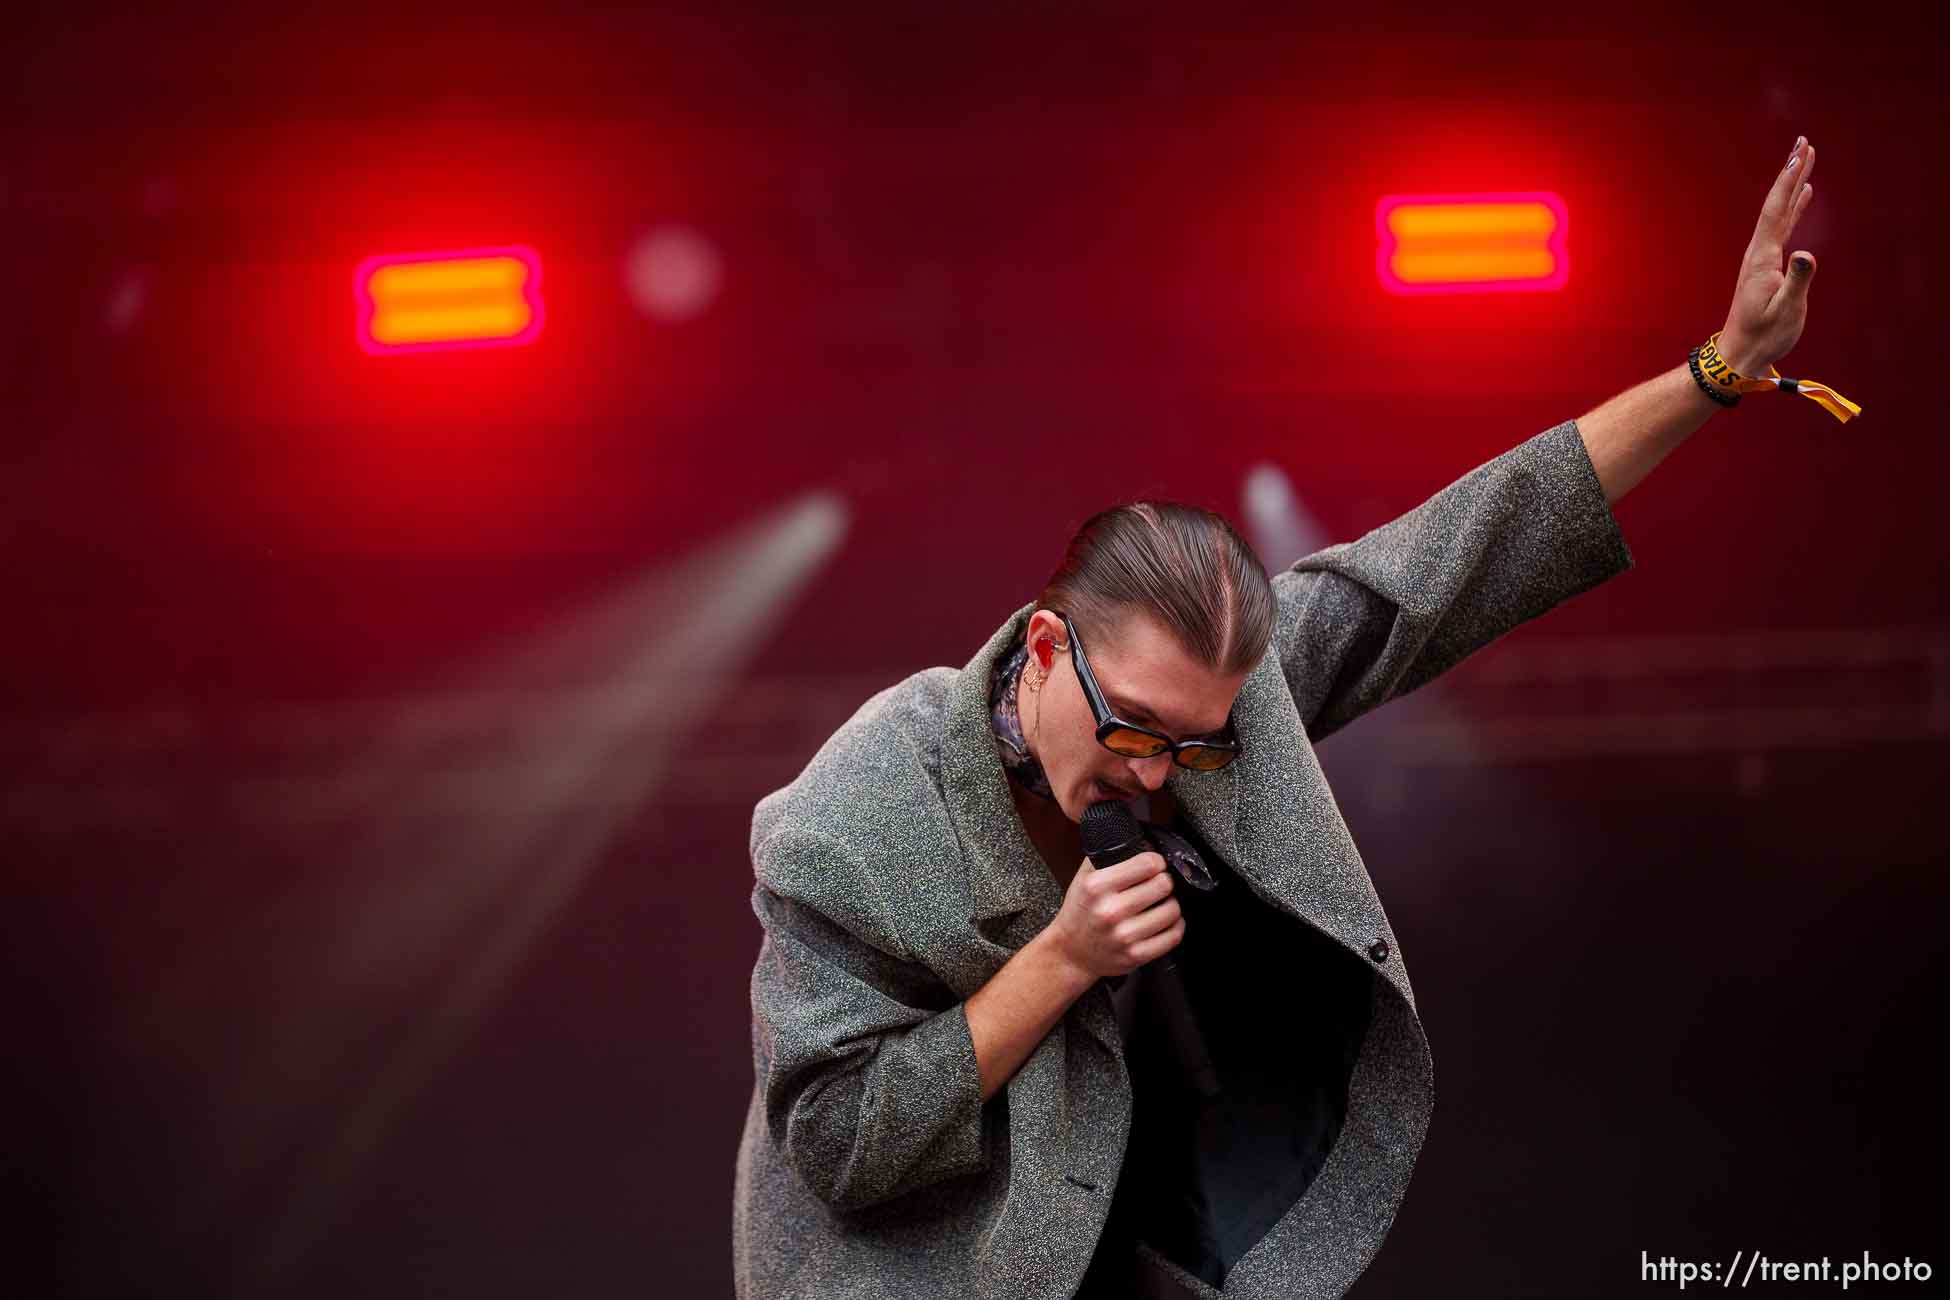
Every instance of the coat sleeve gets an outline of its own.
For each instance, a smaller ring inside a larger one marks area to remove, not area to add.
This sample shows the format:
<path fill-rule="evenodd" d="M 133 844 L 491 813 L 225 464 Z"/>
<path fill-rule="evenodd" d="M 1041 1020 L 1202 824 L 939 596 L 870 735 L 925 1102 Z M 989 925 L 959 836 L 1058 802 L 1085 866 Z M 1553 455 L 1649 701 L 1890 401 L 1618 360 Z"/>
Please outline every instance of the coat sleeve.
<path fill-rule="evenodd" d="M 884 914 L 871 880 L 833 840 L 801 832 L 774 836 L 758 849 L 759 880 L 752 904 L 765 932 L 751 985 L 757 1067 L 770 1137 L 809 1188 L 835 1210 L 858 1210 L 989 1164 L 981 1083 L 964 1004 L 924 966 L 898 959 L 864 936 L 887 942 L 866 917 Z"/>
<path fill-rule="evenodd" d="M 1369 710 L 1419 687 L 1503 633 L 1633 566 L 1633 559 L 1611 512 L 1574 420 L 1565 421 L 1482 465 L 1409 512 L 1353 542 L 1337 544 L 1305 557 L 1273 579 L 1278 612 L 1275 642 L 1284 674 L 1310 739 L 1317 742 Z"/>

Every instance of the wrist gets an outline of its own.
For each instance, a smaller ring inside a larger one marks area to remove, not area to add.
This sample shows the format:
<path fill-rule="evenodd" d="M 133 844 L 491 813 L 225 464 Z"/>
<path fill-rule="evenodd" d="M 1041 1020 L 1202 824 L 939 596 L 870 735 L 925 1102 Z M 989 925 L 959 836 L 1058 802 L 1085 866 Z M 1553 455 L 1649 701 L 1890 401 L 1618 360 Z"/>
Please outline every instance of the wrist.
<path fill-rule="evenodd" d="M 1723 328 L 1715 346 L 1721 358 L 1741 377 L 1746 378 L 1763 376 L 1768 372 L 1769 363 L 1758 355 L 1732 330 Z"/>
<path fill-rule="evenodd" d="M 1089 989 L 1098 978 L 1091 970 L 1073 956 L 1064 945 L 1060 936 L 1053 926 L 1044 929 L 1031 939 L 1025 949 L 1073 999 Z"/>

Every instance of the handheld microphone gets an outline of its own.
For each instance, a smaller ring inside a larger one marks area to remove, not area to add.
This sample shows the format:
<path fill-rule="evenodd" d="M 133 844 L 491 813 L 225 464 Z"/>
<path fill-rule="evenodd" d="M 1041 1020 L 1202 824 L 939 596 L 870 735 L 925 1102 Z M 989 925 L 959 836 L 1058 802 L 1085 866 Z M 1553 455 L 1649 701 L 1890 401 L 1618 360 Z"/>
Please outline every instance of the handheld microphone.
<path fill-rule="evenodd" d="M 1220 1094 L 1218 1078 L 1194 1016 L 1173 953 L 1167 953 L 1146 964 L 1147 982 L 1157 995 L 1159 1009 L 1177 1059 L 1199 1094 L 1209 1101 Z M 1080 823 L 1086 855 L 1097 870 L 1111 867 L 1151 848 L 1134 816 L 1121 801 L 1107 800 L 1087 807 Z"/>

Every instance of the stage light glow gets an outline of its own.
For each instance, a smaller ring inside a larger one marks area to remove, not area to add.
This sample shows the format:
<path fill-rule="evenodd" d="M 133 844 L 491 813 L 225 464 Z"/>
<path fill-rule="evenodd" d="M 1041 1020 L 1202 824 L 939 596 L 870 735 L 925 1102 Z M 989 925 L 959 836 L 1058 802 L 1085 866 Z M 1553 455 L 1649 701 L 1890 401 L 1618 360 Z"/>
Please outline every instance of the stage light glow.
<path fill-rule="evenodd" d="M 625 287 L 635 307 L 653 319 L 674 322 L 687 320 L 701 313 L 717 297 L 723 278 L 723 262 L 711 243 L 699 232 L 685 225 L 673 224 L 651 229 L 633 244 L 625 260 Z"/>
<path fill-rule="evenodd" d="M 1324 528 L 1300 500 L 1283 468 L 1264 461 L 1252 467 L 1243 482 L 1241 498 L 1248 537 L 1268 572 L 1280 572 L 1302 557 L 1330 544 Z"/>
<path fill-rule="evenodd" d="M 335 866 L 279 896 L 221 944 L 177 970 L 123 1022 L 138 1054 L 170 1051 L 182 1024 L 198 1022 L 224 1000 L 210 990 L 234 961 L 281 970 L 284 982 L 244 1014 L 269 1013 L 238 1041 L 238 1055 L 199 1064 L 218 1174 L 182 1195 L 174 1213 L 201 1232 L 226 1222 L 240 1196 L 286 1163 L 303 1171 L 279 1186 L 276 1218 L 261 1241 L 243 1243 L 237 1266 L 254 1291 L 276 1292 L 309 1255 L 423 1093 L 486 1016 L 628 827 L 685 768 L 696 733 L 735 690 L 745 668 L 845 541 L 852 517 L 847 501 L 830 492 L 801 496 L 659 568 L 635 576 L 546 627 L 440 670 L 419 689 L 378 703 L 372 727 L 353 727 L 354 744 L 320 746 L 318 764 L 252 802 L 253 816 L 294 831 Z"/>
<path fill-rule="evenodd" d="M 543 327 L 540 256 L 530 247 L 513 245 L 457 251 L 375 255 L 360 261 L 354 277 L 360 347 L 373 355 L 523 344 L 532 341 Z"/>
<path fill-rule="evenodd" d="M 1568 281 L 1568 210 L 1561 196 L 1545 191 L 1383 196 L 1376 206 L 1377 275 L 1385 290 L 1399 295 L 1560 290 Z"/>
<path fill-rule="evenodd" d="M 153 280 L 153 273 L 148 268 L 135 268 L 122 275 L 118 280 L 103 310 L 101 324 L 103 334 L 122 334 L 130 330 L 139 320 L 148 304 Z"/>

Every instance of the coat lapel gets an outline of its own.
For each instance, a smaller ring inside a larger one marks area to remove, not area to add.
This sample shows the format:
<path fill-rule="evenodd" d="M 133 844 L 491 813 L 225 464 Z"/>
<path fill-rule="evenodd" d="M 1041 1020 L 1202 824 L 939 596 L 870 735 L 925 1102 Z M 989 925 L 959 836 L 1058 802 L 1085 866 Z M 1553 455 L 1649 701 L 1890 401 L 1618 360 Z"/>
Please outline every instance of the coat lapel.
<path fill-rule="evenodd" d="M 1062 900 L 1056 882 L 1031 842 L 1016 810 L 989 724 L 988 682 L 996 660 L 1009 651 L 1023 632 L 1032 604 L 1019 609 L 960 673 L 950 693 L 941 750 L 943 795 L 963 851 L 970 919 L 982 933 L 1013 953 L 1053 920 Z"/>
<path fill-rule="evenodd" d="M 1377 940 L 1385 941 L 1389 953 L 1398 948 L 1367 870 L 1338 809 L 1286 683 L 1277 655 L 1270 650 L 1242 687 L 1236 706 L 1237 724 L 1247 752 L 1221 773 L 1235 775 L 1229 787 L 1209 787 L 1190 773 L 1173 788 L 1201 835 L 1265 900 L 1331 937 L 1369 963 Z M 1379 972 L 1412 1001 L 1402 961 L 1395 957 L 1379 963 Z"/>

